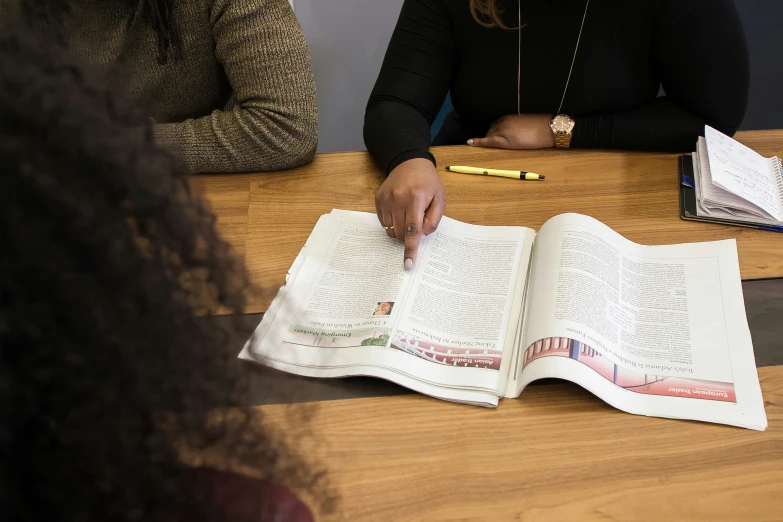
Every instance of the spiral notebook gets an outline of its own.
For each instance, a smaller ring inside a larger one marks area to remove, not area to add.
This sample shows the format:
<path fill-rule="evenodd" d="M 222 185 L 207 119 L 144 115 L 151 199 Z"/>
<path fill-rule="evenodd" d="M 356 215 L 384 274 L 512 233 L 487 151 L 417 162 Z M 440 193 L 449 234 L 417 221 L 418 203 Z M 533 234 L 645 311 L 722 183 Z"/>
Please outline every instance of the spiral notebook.
<path fill-rule="evenodd" d="M 693 156 L 680 156 L 681 200 L 681 218 L 686 219 L 774 230 L 783 232 L 783 165 L 778 157 L 767 158 L 727 136 L 706 125 L 704 137 L 700 137 Z"/>

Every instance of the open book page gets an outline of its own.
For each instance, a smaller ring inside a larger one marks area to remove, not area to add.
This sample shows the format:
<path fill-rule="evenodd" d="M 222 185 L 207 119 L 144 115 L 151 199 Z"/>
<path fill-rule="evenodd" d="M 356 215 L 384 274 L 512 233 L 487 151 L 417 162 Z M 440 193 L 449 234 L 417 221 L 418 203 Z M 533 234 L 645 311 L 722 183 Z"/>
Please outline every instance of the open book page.
<path fill-rule="evenodd" d="M 466 370 L 473 370 L 468 385 L 477 373 L 495 381 L 493 387 L 500 396 L 504 391 L 521 314 L 527 274 L 535 232 L 523 227 L 487 227 L 468 224 L 443 217 L 437 231 L 422 242 L 410 289 L 406 296 L 390 343 L 393 347 L 438 365 L 449 367 L 468 376 Z"/>
<path fill-rule="evenodd" d="M 705 140 L 712 180 L 715 185 L 742 198 L 763 210 L 767 217 L 778 221 L 783 220 L 783 195 L 779 192 L 773 160 L 762 156 L 751 149 L 707 126 L 705 130 Z"/>
<path fill-rule="evenodd" d="M 438 255 L 427 256 L 427 245 L 438 237 L 446 237 L 447 224 L 443 231 L 423 239 L 416 270 L 409 272 L 403 270 L 403 244 L 387 236 L 375 215 L 356 212 L 334 211 L 317 227 L 300 256 L 304 256 L 294 278 L 283 289 L 259 327 L 261 333 L 249 341 L 241 356 L 290 372 L 308 376 L 335 377 L 354 375 L 369 375 L 388 379 L 421 392 L 442 398 L 485 405 L 497 405 L 498 371 L 444 364 L 432 359 L 425 350 L 418 354 L 412 353 L 408 345 L 392 344 L 393 324 L 400 319 L 404 302 L 415 303 L 406 298 L 414 274 L 427 272 L 428 263 L 438 264 Z M 429 303 L 445 308 L 445 303 Z M 453 251 L 450 257 L 459 257 Z M 520 254 L 523 241 L 519 241 Z"/>
<path fill-rule="evenodd" d="M 402 266 L 403 248 L 399 242 L 388 237 L 375 216 L 363 212 L 337 216 L 330 214 L 321 218 L 289 273 L 289 280 L 270 307 L 254 337 L 263 337 L 262 341 L 246 345 L 246 353 L 305 366 L 344 366 L 358 361 L 340 361 L 339 351 L 329 349 L 366 346 L 384 346 L 389 338 L 396 305 L 409 279 Z M 302 347 L 320 348 L 316 350 L 298 349 Z"/>
<path fill-rule="evenodd" d="M 532 250 L 530 260 L 527 264 L 527 273 L 524 278 L 525 282 L 524 288 L 522 294 L 522 309 L 515 326 L 512 354 L 508 370 L 506 374 L 506 385 L 503 391 L 503 397 L 511 398 L 518 397 L 520 393 L 518 390 L 523 366 L 522 356 L 525 347 L 522 346 L 523 340 L 523 330 L 526 306 L 530 303 L 526 296 L 530 287 L 529 283 L 533 265 Z"/>
<path fill-rule="evenodd" d="M 643 246 L 632 243 L 593 218 L 566 213 L 549 220 L 540 230 L 535 245 L 524 321 L 519 392 L 532 380 L 547 377 L 562 378 L 577 382 L 617 408 L 636 414 L 693 419 L 763 429 L 766 421 L 745 312 L 734 240 L 663 246 Z"/>

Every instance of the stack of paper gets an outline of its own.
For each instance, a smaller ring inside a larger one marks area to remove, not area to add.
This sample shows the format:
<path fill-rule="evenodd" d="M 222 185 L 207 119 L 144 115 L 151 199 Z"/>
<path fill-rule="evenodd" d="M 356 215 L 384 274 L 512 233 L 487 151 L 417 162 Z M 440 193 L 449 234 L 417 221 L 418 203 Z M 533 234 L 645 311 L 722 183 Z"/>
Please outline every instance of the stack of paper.
<path fill-rule="evenodd" d="M 698 215 L 731 221 L 745 222 L 750 224 L 783 226 L 783 170 L 780 159 L 763 157 L 751 149 L 707 126 L 704 139 L 700 137 L 693 158 Z"/>

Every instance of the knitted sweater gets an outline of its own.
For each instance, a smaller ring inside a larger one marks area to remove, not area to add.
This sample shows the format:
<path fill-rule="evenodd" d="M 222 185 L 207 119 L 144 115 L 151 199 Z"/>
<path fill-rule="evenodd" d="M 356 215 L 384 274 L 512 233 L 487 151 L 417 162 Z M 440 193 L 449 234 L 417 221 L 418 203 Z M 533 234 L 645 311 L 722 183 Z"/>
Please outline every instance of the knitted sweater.
<path fill-rule="evenodd" d="M 179 0 L 174 14 L 182 35 L 184 60 L 159 64 L 157 41 L 146 0 L 109 1 L 105 0 L 69 0 L 70 11 L 66 16 L 62 28 L 71 51 L 90 65 L 98 77 L 131 103 L 145 107 L 156 122 L 155 133 L 158 142 L 177 156 L 191 172 L 233 172 L 279 170 L 298 166 L 313 160 L 317 143 L 317 104 L 314 80 L 306 42 L 288 0 Z M 12 3 L 26 0 L 1 0 L 0 20 L 7 21 L 18 14 Z"/>

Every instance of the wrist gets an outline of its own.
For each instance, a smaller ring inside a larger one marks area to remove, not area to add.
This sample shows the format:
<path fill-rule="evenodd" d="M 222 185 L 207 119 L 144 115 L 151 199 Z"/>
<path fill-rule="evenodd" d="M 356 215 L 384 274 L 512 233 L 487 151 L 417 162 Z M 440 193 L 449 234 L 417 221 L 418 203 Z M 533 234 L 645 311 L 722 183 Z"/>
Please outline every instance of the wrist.
<path fill-rule="evenodd" d="M 410 175 L 420 177 L 424 174 L 433 173 L 437 175 L 437 170 L 433 162 L 428 159 L 422 158 L 412 158 L 401 163 L 389 172 L 388 177 L 404 177 Z"/>
<path fill-rule="evenodd" d="M 410 161 L 417 160 L 421 160 L 428 161 L 434 169 L 436 165 L 436 161 L 433 155 L 427 150 L 420 149 L 418 150 L 409 150 L 398 155 L 387 164 L 386 175 L 390 175 L 392 171 L 396 169 L 400 166 Z"/>
<path fill-rule="evenodd" d="M 551 127 L 551 118 L 547 115 L 543 115 L 542 121 L 541 140 L 544 145 L 545 143 L 545 148 L 554 148 L 556 144 L 554 135 L 553 131 Z"/>

